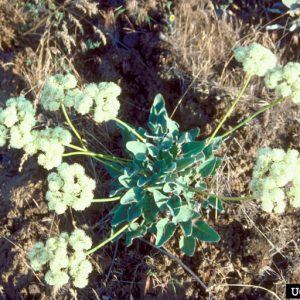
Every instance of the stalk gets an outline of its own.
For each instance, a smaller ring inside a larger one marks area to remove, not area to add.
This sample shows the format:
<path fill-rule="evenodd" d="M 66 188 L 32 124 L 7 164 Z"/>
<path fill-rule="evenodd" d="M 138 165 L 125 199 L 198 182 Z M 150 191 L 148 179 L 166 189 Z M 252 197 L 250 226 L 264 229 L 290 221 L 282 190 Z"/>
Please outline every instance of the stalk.
<path fill-rule="evenodd" d="M 115 197 L 109 198 L 96 199 L 94 199 L 93 198 L 92 203 L 99 203 L 112 202 L 120 200 L 122 198 L 119 196 Z"/>
<path fill-rule="evenodd" d="M 113 120 L 125 127 L 128 131 L 135 135 L 138 139 L 144 143 L 146 143 L 146 140 L 135 130 L 130 126 L 121 120 L 117 118 L 113 118 L 112 120 Z"/>
<path fill-rule="evenodd" d="M 114 239 L 126 230 L 130 225 L 132 223 L 138 219 L 134 219 L 132 222 L 127 224 L 120 229 L 112 235 L 107 239 L 93 248 L 86 252 L 86 255 L 89 255 L 93 253 L 103 247 Z"/>
<path fill-rule="evenodd" d="M 222 135 L 221 134 L 221 138 L 226 138 L 229 136 L 238 129 L 244 125 L 249 122 L 262 113 L 271 108 L 282 102 L 285 98 L 281 97 L 283 98 L 280 98 L 271 103 L 270 104 L 263 107 L 247 118 L 238 124 L 233 128 L 226 132 Z"/>
<path fill-rule="evenodd" d="M 72 123 L 68 115 L 65 107 L 63 103 L 61 103 L 61 107 L 66 120 L 69 126 L 72 130 L 78 139 L 85 151 L 86 150 L 88 149 L 86 148 L 84 143 L 80 135 Z"/>
<path fill-rule="evenodd" d="M 240 100 L 246 89 L 252 77 L 253 76 L 249 75 L 244 82 L 244 84 L 239 94 L 236 99 L 235 99 L 226 113 L 223 117 L 221 121 L 216 128 L 210 137 L 207 144 L 210 144 L 213 139 L 216 135 L 224 123 L 227 119 L 232 113 L 235 107 Z"/>

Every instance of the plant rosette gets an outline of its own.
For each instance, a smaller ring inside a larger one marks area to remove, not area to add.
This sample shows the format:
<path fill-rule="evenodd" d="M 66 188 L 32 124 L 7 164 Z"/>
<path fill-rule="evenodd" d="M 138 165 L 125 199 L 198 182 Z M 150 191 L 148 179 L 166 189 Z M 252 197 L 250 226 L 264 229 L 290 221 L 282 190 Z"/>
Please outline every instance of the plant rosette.
<path fill-rule="evenodd" d="M 196 241 L 217 242 L 220 238 L 217 232 L 203 220 L 200 207 L 206 209 L 209 205 L 222 212 L 223 208 L 220 201 L 216 201 L 216 199 L 204 197 L 200 203 L 198 194 L 205 191 L 207 187 L 204 180 L 207 176 L 213 176 L 221 162 L 220 158 L 214 156 L 214 151 L 221 145 L 221 138 L 216 138 L 208 145 L 206 140 L 200 141 L 195 140 L 199 134 L 199 129 L 193 129 L 187 132 L 180 132 L 178 124 L 168 117 L 163 98 L 159 93 L 155 98 L 150 114 L 148 124 L 149 130 L 138 128 L 137 133 L 143 137 L 143 141 L 139 140 L 119 124 L 122 129 L 126 144 L 126 149 L 132 161 L 123 168 L 122 176 L 111 171 L 112 176 L 116 178 L 111 196 L 121 195 L 120 202 L 112 211 L 113 216 L 112 223 L 115 232 L 126 223 L 130 223 L 126 235 L 126 243 L 129 247 L 134 239 L 144 237 L 148 232 L 156 236 L 155 245 L 159 247 L 163 245 L 174 235 L 178 227 L 182 231 L 179 243 L 180 248 L 186 255 L 193 256 L 196 246 Z"/>

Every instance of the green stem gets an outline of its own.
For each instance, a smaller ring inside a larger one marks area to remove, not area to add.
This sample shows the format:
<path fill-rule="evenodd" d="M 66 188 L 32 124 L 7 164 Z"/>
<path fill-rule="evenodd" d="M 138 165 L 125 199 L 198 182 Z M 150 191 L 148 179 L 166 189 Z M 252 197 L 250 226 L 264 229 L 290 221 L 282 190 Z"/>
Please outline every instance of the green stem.
<path fill-rule="evenodd" d="M 61 103 L 61 107 L 66 120 L 69 126 L 72 130 L 78 139 L 84 149 L 87 150 L 87 148 L 86 148 L 82 139 L 80 135 L 72 123 L 68 115 L 65 107 L 63 103 Z"/>
<path fill-rule="evenodd" d="M 210 137 L 207 144 L 210 144 L 213 139 L 216 135 L 224 123 L 227 119 L 232 113 L 235 107 L 240 100 L 246 89 L 250 81 L 252 76 L 250 75 L 249 75 L 244 82 L 244 84 L 239 94 L 236 99 L 235 99 L 226 113 Z"/>
<path fill-rule="evenodd" d="M 101 203 L 110 202 L 117 201 L 121 199 L 121 197 L 117 196 L 118 197 L 106 198 L 98 199 L 94 199 L 93 198 L 92 203 Z"/>
<path fill-rule="evenodd" d="M 144 143 L 146 143 L 146 140 L 135 130 L 130 126 L 121 120 L 117 118 L 113 118 L 113 120 L 125 127 L 127 130 L 133 134 L 140 140 Z"/>
<path fill-rule="evenodd" d="M 203 191 L 200 193 L 206 196 L 215 198 L 220 200 L 229 201 L 242 201 L 253 200 L 256 199 L 252 196 L 247 196 L 243 197 L 245 196 L 239 197 L 231 197 L 221 196 L 213 194 L 211 194 Z"/>
<path fill-rule="evenodd" d="M 225 138 L 229 136 L 238 129 L 262 113 L 271 108 L 282 102 L 285 98 L 281 97 L 283 98 L 280 98 L 271 103 L 270 104 L 263 107 L 250 116 L 244 120 L 228 131 L 221 135 L 221 138 Z"/>
<path fill-rule="evenodd" d="M 117 172 L 121 174 L 122 173 L 121 169 L 118 168 L 109 163 L 110 162 L 104 161 L 106 160 L 105 155 L 103 158 L 103 155 L 91 152 L 85 151 L 86 152 L 81 152 L 77 151 L 79 152 L 74 152 L 66 153 L 61 156 L 66 157 L 68 157 L 78 155 L 84 155 L 93 157 L 93 158 L 102 163 L 102 164 L 107 166 L 111 168 Z M 121 163 L 123 162 L 119 162 L 117 163 Z M 101 157 L 102 159 L 98 158 Z M 115 162 L 117 162 L 116 159 Z"/>
<path fill-rule="evenodd" d="M 85 149 L 72 144 L 69 144 L 65 146 L 75 150 L 82 151 L 87 151 Z"/>
<path fill-rule="evenodd" d="M 129 227 L 131 223 L 135 222 L 138 219 L 134 219 L 132 222 L 127 224 L 120 229 L 112 235 L 107 239 L 105 240 L 101 243 L 95 247 L 86 252 L 86 255 L 89 255 L 93 253 L 103 247 L 114 239 L 122 233 Z"/>
<path fill-rule="evenodd" d="M 63 154 L 64 157 L 66 157 L 78 155 L 84 155 L 94 157 L 98 157 L 104 160 L 105 160 L 118 163 L 121 164 L 127 163 L 129 160 L 117 157 L 106 155 L 98 153 L 96 153 L 88 151 L 73 151 L 75 152 L 71 152 Z"/>
<path fill-rule="evenodd" d="M 177 182 L 175 182 L 186 189 L 201 195 L 204 195 L 208 197 L 212 197 L 220 200 L 229 201 L 237 201 L 254 200 L 255 198 L 253 196 L 231 197 L 217 195 L 206 192 L 190 186 L 186 186 L 181 184 Z"/>

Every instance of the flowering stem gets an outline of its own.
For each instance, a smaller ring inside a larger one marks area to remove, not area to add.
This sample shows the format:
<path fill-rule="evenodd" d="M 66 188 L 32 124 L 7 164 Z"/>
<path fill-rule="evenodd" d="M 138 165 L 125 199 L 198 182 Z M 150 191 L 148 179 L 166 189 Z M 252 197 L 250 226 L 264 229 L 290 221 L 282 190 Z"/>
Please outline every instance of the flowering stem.
<path fill-rule="evenodd" d="M 104 160 L 115 162 L 120 163 L 118 164 L 123 164 L 127 162 L 129 160 L 113 156 L 106 155 L 98 153 L 96 153 L 88 151 L 74 151 L 76 152 L 71 152 L 63 154 L 64 157 L 79 155 L 84 155 L 94 157 L 98 157 Z"/>
<path fill-rule="evenodd" d="M 179 185 L 189 190 L 198 194 L 207 196 L 208 197 L 212 197 L 220 200 L 229 201 L 240 201 L 253 200 L 256 199 L 252 196 L 233 197 L 222 196 L 209 193 L 206 192 L 190 186 L 186 186 L 181 184 L 177 182 L 175 182 Z"/>
<path fill-rule="evenodd" d="M 221 121 L 216 128 L 210 137 L 208 141 L 208 144 L 210 144 L 213 139 L 216 135 L 224 123 L 227 119 L 232 113 L 235 107 L 241 98 L 245 91 L 250 81 L 252 76 L 250 75 L 248 75 L 240 92 L 236 99 L 235 99 L 226 113 L 223 117 Z"/>
<path fill-rule="evenodd" d="M 262 113 L 271 108 L 282 102 L 285 98 L 281 97 L 283 98 L 280 98 L 271 103 L 270 104 L 263 107 L 247 118 L 238 124 L 233 128 L 226 132 L 222 135 L 221 134 L 221 138 L 226 138 L 229 136 L 238 129 Z"/>
<path fill-rule="evenodd" d="M 85 149 L 72 144 L 67 144 L 69 145 L 65 145 L 68 147 L 75 150 L 82 151 L 87 151 Z"/>
<path fill-rule="evenodd" d="M 110 242 L 122 233 L 129 227 L 131 223 L 135 222 L 137 219 L 137 218 L 132 221 L 132 222 L 127 224 L 120 229 L 112 235 L 107 239 L 105 240 L 101 243 L 95 247 L 86 252 L 86 255 L 89 255 L 93 253 L 101 248 Z"/>
<path fill-rule="evenodd" d="M 121 120 L 117 118 L 113 118 L 113 120 L 125 127 L 127 130 L 133 134 L 140 140 L 144 143 L 146 143 L 146 140 L 135 130 L 130 126 Z"/>
<path fill-rule="evenodd" d="M 110 202 L 117 201 L 121 199 L 122 198 L 118 196 L 116 197 L 109 198 L 97 199 L 93 199 L 92 202 L 95 203 L 101 203 Z"/>
<path fill-rule="evenodd" d="M 61 103 L 61 107 L 66 120 L 68 124 L 78 139 L 85 151 L 86 150 L 87 150 L 82 139 L 80 135 L 72 123 L 68 115 L 65 107 L 63 103 Z"/>
<path fill-rule="evenodd" d="M 77 151 L 79 152 L 72 152 L 63 154 L 62 156 L 65 157 L 73 156 L 78 155 L 85 155 L 90 156 L 102 163 L 102 164 L 107 166 L 111 168 L 115 171 L 119 173 L 122 173 L 121 169 L 118 168 L 114 166 L 105 160 L 107 160 L 106 156 L 104 155 L 86 151 L 84 152 Z M 120 164 L 125 163 L 123 162 L 117 161 L 116 159 L 112 161 L 119 163 Z M 111 158 L 110 160 L 112 160 Z M 99 158 L 100 157 L 102 158 Z"/>

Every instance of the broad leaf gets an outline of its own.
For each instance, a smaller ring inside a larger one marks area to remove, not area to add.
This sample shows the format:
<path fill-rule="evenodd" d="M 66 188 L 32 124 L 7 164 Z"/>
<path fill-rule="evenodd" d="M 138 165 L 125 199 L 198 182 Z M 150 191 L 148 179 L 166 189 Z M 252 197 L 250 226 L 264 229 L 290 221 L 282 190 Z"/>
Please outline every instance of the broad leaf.
<path fill-rule="evenodd" d="M 202 153 L 202 152 L 205 147 L 205 141 L 195 141 L 193 142 L 185 143 L 182 147 L 182 152 L 184 156 L 194 156 L 199 154 Z"/>
<path fill-rule="evenodd" d="M 135 203 L 139 201 L 143 198 L 144 194 L 144 193 L 143 189 L 135 187 L 128 190 L 123 196 L 120 201 L 121 204 L 123 205 L 128 204 Z"/>
<path fill-rule="evenodd" d="M 180 222 L 179 224 L 185 236 L 189 236 L 192 235 L 192 221 L 190 220 L 191 221 L 184 222 Z"/>
<path fill-rule="evenodd" d="M 222 201 L 214 197 L 209 197 L 209 198 L 203 201 L 202 206 L 205 209 L 207 209 L 208 206 L 210 206 L 220 212 L 224 212 L 224 207 L 223 209 Z"/>
<path fill-rule="evenodd" d="M 185 254 L 189 256 L 193 256 L 194 253 L 196 248 L 196 244 L 195 237 L 194 239 L 191 235 L 190 237 L 181 236 L 179 243 L 180 248 Z"/>
<path fill-rule="evenodd" d="M 126 246 L 131 246 L 134 239 L 139 238 L 140 238 L 146 235 L 147 231 L 147 227 L 145 225 L 141 225 L 135 222 L 136 223 L 131 223 L 126 233 Z"/>
<path fill-rule="evenodd" d="M 215 157 L 208 160 L 199 166 L 198 171 L 203 177 L 207 177 L 214 174 L 215 170 L 219 167 L 221 163 L 221 159 L 217 157 Z"/>
<path fill-rule="evenodd" d="M 126 146 L 127 150 L 133 154 L 136 159 L 141 161 L 146 160 L 148 153 L 148 148 L 146 144 L 142 142 L 138 141 L 129 141 L 131 142 L 127 142 Z"/>
<path fill-rule="evenodd" d="M 157 190 L 154 190 L 153 193 L 154 200 L 157 206 L 160 208 L 167 203 L 168 197 Z"/>
<path fill-rule="evenodd" d="M 119 205 L 114 209 L 112 213 L 113 213 L 113 217 L 111 223 L 112 226 L 115 226 L 125 221 L 127 221 L 128 210 L 129 206 L 125 205 Z"/>
<path fill-rule="evenodd" d="M 159 220 L 156 225 L 156 229 L 157 233 L 155 245 L 159 247 L 161 246 L 169 240 L 173 235 L 175 231 L 176 227 L 176 225 L 175 224 L 170 222 L 168 218 L 164 218 L 160 220 Z"/>
<path fill-rule="evenodd" d="M 131 205 L 128 210 L 128 214 L 127 221 L 130 222 L 136 218 L 140 217 L 142 213 L 142 211 L 139 205 L 137 204 L 131 204 Z"/>
<path fill-rule="evenodd" d="M 199 240 L 207 242 L 218 242 L 220 239 L 220 237 L 218 233 L 211 227 L 205 222 L 202 220 L 197 220 L 197 221 L 193 223 L 192 236 L 198 239 Z"/>
<path fill-rule="evenodd" d="M 162 95 L 158 94 L 155 98 L 153 104 L 151 108 L 149 117 L 148 126 L 155 135 L 162 135 L 167 133 L 167 120 L 168 118 L 164 100 Z"/>
<path fill-rule="evenodd" d="M 173 217 L 172 221 L 176 224 L 182 222 L 186 222 L 200 216 L 201 215 L 197 212 L 193 210 L 186 205 L 182 205 L 184 206 L 181 206 L 179 211 L 178 214 L 174 217 Z"/>
<path fill-rule="evenodd" d="M 187 168 L 191 167 L 195 162 L 196 161 L 194 157 L 185 157 L 180 159 L 176 161 L 177 165 L 177 171 L 180 171 L 178 172 L 185 170 Z"/>
<path fill-rule="evenodd" d="M 181 198 L 179 197 L 180 196 L 174 195 L 169 199 L 168 198 L 167 205 L 172 215 L 173 216 L 177 215 L 179 211 L 182 204 Z"/>

